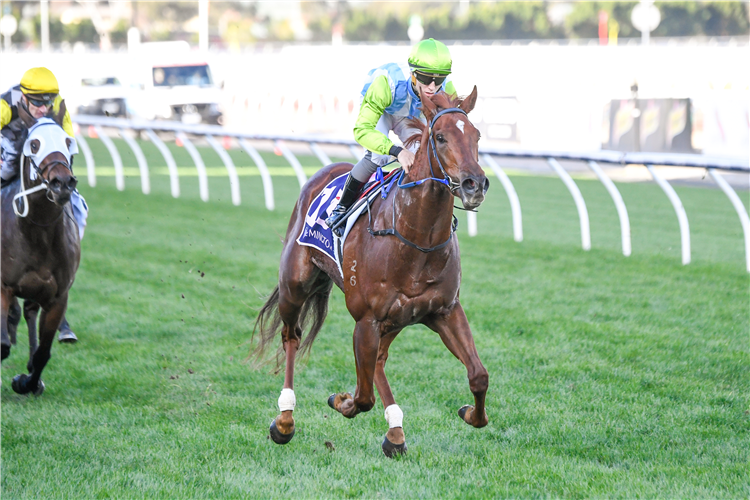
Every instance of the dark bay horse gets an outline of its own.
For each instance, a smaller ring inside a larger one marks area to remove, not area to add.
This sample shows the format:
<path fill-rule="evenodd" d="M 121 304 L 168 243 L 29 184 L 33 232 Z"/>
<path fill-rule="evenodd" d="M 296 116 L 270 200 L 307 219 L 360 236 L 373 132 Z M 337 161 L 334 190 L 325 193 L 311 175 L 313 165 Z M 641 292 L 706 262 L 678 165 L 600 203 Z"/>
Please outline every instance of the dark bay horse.
<path fill-rule="evenodd" d="M 44 390 L 41 374 L 50 357 L 51 346 L 67 307 L 68 294 L 80 262 L 80 245 L 78 229 L 69 203 L 72 191 L 76 188 L 77 181 L 71 170 L 71 156 L 77 152 L 77 144 L 54 120 L 43 118 L 30 128 L 23 150 L 20 176 L 2 189 L 2 260 L 0 272 L 2 283 L 1 338 L 2 360 L 10 355 L 11 341 L 8 328 L 8 310 L 17 297 L 27 299 L 41 306 L 38 349 L 30 346 L 31 355 L 28 365 L 29 375 L 20 374 L 13 378 L 12 389 L 19 394 L 33 393 L 39 396 Z M 35 322 L 36 313 L 30 310 L 26 321 Z M 29 322 L 30 332 L 34 329 Z"/>
<path fill-rule="evenodd" d="M 474 405 L 463 406 L 458 413 L 465 422 L 479 429 L 488 424 L 484 399 L 488 386 L 488 373 L 480 361 L 466 316 L 459 300 L 461 273 L 459 247 L 454 231 L 454 197 L 459 197 L 466 209 L 474 209 L 484 201 L 489 182 L 478 163 L 478 131 L 466 117 L 476 104 L 477 92 L 475 88 L 465 99 L 454 99 L 442 93 L 423 100 L 422 109 L 429 127 L 414 119 L 413 126 L 422 130 L 406 143 L 420 143 L 413 167 L 400 181 L 404 189 L 394 189 L 385 200 L 377 199 L 372 205 L 372 230 L 395 229 L 395 234 L 377 237 L 369 233 L 367 217 L 359 218 L 349 235 L 343 251 L 343 278 L 333 262 L 316 249 L 296 244 L 310 203 L 328 182 L 352 169 L 351 163 L 336 163 L 317 172 L 303 188 L 289 223 L 280 264 L 279 283 L 259 313 L 254 332 L 260 333 L 260 342 L 254 354 L 260 358 L 281 328 L 282 346 L 277 354 L 277 364 L 285 360 L 285 380 L 279 402 L 280 413 L 271 424 L 271 436 L 277 444 L 289 443 L 294 433 L 294 410 L 293 373 L 296 354 L 310 348 L 324 321 L 333 282 L 345 293 L 346 306 L 357 323 L 353 335 L 357 380 L 355 395 L 340 393 L 331 395 L 328 404 L 349 419 L 375 406 L 374 382 L 384 407 L 389 429 L 382 446 L 387 457 L 406 452 L 406 446 L 402 423 L 403 413 L 395 402 L 384 371 L 390 345 L 405 326 L 422 323 L 436 332 L 446 346 L 467 368 L 470 389 L 474 396 Z M 309 330 L 303 341 L 303 330 L 309 325 Z"/>

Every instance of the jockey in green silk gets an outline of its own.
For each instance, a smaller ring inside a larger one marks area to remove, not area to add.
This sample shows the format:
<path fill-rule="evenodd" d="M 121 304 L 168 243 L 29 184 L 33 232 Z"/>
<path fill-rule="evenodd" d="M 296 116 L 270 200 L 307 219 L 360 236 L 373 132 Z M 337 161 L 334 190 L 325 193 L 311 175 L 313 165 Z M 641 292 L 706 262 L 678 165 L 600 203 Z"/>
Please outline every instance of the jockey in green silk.
<path fill-rule="evenodd" d="M 416 118 L 426 122 L 420 109 L 422 97 L 430 97 L 440 90 L 454 96 L 456 92 L 450 77 L 452 60 L 447 47 L 442 43 L 433 39 L 420 41 L 413 47 L 407 64 L 389 63 L 369 71 L 362 93 L 361 107 L 354 129 L 355 140 L 366 149 L 365 155 L 353 168 L 348 177 L 338 205 L 325 222 L 330 228 L 337 224 L 356 200 L 365 184 L 378 167 L 389 163 L 394 156 L 408 174 L 413 162 L 417 144 L 408 149 L 395 145 L 387 136 L 391 130 L 403 141 L 420 130 L 409 125 L 409 119 Z M 341 237 L 344 230 L 341 225 L 333 231 Z"/>

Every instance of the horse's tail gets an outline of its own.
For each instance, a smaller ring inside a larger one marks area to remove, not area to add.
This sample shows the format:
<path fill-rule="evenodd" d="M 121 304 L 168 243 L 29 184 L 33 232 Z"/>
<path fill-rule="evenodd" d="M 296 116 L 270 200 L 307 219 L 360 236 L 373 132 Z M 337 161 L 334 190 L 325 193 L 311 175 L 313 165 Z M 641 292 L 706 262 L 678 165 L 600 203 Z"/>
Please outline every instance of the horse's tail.
<path fill-rule="evenodd" d="M 303 333 L 309 324 L 309 331 L 304 336 L 298 352 L 298 356 L 308 353 L 317 335 L 321 329 L 328 312 L 328 303 L 333 283 L 330 279 L 318 286 L 312 294 L 307 298 L 300 311 L 298 327 Z M 265 352 L 268 347 L 281 332 L 282 326 L 282 321 L 278 308 L 280 296 L 278 284 L 259 312 L 255 323 L 251 340 L 255 337 L 257 331 L 259 335 L 259 343 L 252 351 L 249 357 L 254 359 L 258 365 L 263 364 Z M 275 355 L 276 367 L 275 372 L 279 372 L 285 358 L 283 345 L 278 348 Z"/>

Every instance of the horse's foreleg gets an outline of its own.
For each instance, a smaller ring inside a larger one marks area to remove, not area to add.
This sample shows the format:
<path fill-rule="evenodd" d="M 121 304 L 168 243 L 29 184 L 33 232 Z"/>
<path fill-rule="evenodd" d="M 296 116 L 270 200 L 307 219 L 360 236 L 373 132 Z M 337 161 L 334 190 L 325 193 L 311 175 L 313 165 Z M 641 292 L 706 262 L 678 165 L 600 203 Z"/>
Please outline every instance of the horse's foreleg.
<path fill-rule="evenodd" d="M 14 298 L 10 290 L 6 287 L 2 287 L 0 295 L 1 299 L 0 310 L 0 340 L 1 350 L 0 359 L 4 360 L 9 356 L 11 347 L 11 341 L 8 330 L 8 314 L 11 303 Z"/>
<path fill-rule="evenodd" d="M 17 375 L 12 382 L 12 387 L 14 391 L 20 394 L 24 394 L 32 392 L 36 395 L 40 395 L 44 390 L 44 385 L 41 379 L 41 374 L 51 356 L 51 349 L 55 335 L 67 307 L 67 295 L 60 300 L 54 303 L 47 309 L 42 309 L 39 325 L 39 334 L 40 338 L 39 345 L 31 359 L 31 369 L 29 375 Z"/>
<path fill-rule="evenodd" d="M 488 373 L 479 358 L 471 331 L 464 311 L 460 304 L 456 303 L 455 307 L 446 315 L 437 315 L 429 318 L 424 324 L 436 332 L 446 346 L 467 368 L 470 389 L 476 399 L 473 407 L 466 405 L 459 410 L 459 416 L 467 423 L 478 428 L 486 426 L 488 421 L 485 409 L 485 399 L 488 386 Z"/>
<path fill-rule="evenodd" d="M 23 313 L 28 329 L 29 345 L 29 361 L 27 365 L 27 369 L 30 373 L 32 370 L 32 358 L 38 347 L 37 325 L 37 321 L 40 305 L 32 300 L 24 300 Z"/>
<path fill-rule="evenodd" d="M 388 351 L 391 344 L 399 332 L 390 333 L 382 338 L 381 338 L 379 346 L 374 378 L 374 382 L 384 408 L 385 408 L 385 419 L 389 426 L 389 429 L 382 444 L 383 451 L 386 456 L 392 457 L 398 454 L 404 454 L 407 450 L 403 428 L 403 413 L 396 403 L 385 374 L 384 368 L 388 357 Z"/>
<path fill-rule="evenodd" d="M 357 378 L 357 384 L 355 394 L 353 398 L 347 393 L 332 395 L 328 404 L 348 418 L 354 418 L 358 413 L 368 411 L 374 406 L 375 400 L 373 385 L 374 376 L 380 340 L 380 332 L 372 318 L 367 317 L 357 322 L 353 335 L 354 349 Z"/>
<path fill-rule="evenodd" d="M 8 310 L 7 327 L 11 344 L 16 346 L 17 340 L 17 328 L 20 322 L 22 315 L 21 308 L 18 302 L 17 298 L 13 297 Z"/>

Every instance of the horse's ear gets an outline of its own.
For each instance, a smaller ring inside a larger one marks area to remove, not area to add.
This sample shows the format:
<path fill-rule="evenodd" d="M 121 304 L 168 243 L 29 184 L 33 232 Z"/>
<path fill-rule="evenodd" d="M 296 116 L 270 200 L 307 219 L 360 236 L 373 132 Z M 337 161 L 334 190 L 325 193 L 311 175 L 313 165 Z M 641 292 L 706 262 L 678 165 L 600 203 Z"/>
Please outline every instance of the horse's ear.
<path fill-rule="evenodd" d="M 30 142 L 29 147 L 32 154 L 36 154 L 39 151 L 40 147 L 40 142 L 38 139 L 34 139 Z"/>
<path fill-rule="evenodd" d="M 428 124 L 430 123 L 437 112 L 437 107 L 432 101 L 429 97 L 425 97 L 422 101 L 422 112 L 424 113 L 426 120 Z"/>
<path fill-rule="evenodd" d="M 74 155 L 78 153 L 77 141 L 73 138 L 68 136 L 65 140 L 70 156 Z"/>
<path fill-rule="evenodd" d="M 472 92 L 466 97 L 462 101 L 458 107 L 468 114 L 474 109 L 476 103 L 477 97 L 477 88 L 475 84 Z"/>

